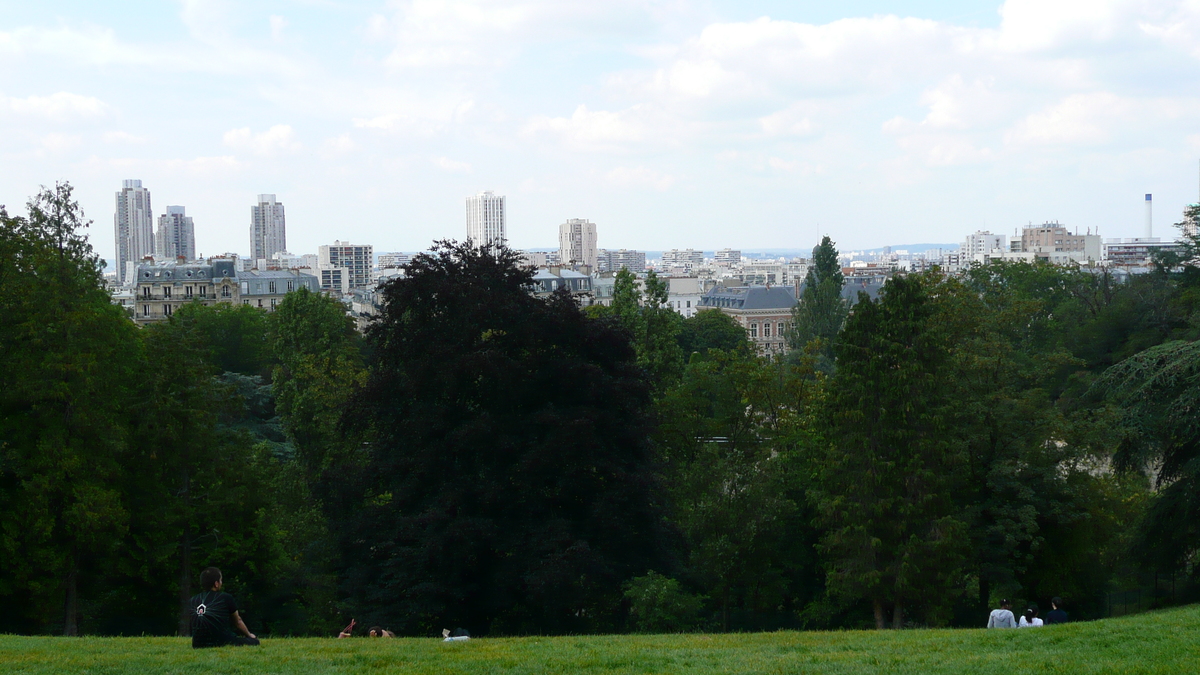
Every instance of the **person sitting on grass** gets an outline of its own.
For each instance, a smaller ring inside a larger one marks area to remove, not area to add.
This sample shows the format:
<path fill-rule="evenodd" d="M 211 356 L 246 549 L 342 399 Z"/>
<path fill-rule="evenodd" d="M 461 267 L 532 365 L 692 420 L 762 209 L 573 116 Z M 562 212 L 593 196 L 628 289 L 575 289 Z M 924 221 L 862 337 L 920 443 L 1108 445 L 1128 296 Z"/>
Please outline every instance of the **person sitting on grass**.
<path fill-rule="evenodd" d="M 1061 608 L 1064 601 L 1059 597 L 1054 597 L 1051 602 L 1052 611 L 1048 612 L 1044 622 L 1049 625 L 1054 624 L 1066 623 L 1068 620 L 1068 614 Z"/>
<path fill-rule="evenodd" d="M 370 628 L 368 633 L 369 637 L 373 637 L 391 638 L 396 637 L 392 631 L 386 630 L 379 626 L 375 626 Z"/>
<path fill-rule="evenodd" d="M 1024 615 L 1020 618 L 1018 628 L 1039 627 L 1043 626 L 1043 620 L 1037 617 L 1038 609 L 1036 605 L 1029 605 Z"/>
<path fill-rule="evenodd" d="M 236 602 L 232 595 L 220 591 L 223 584 L 222 574 L 218 568 L 210 567 L 201 572 L 200 582 L 203 592 L 192 597 L 190 601 L 193 613 L 191 621 L 192 639 L 192 648 L 204 648 L 230 645 L 239 646 L 258 646 L 261 642 L 248 630 L 238 612 Z M 242 636 L 234 635 L 232 627 L 236 627 Z"/>
<path fill-rule="evenodd" d="M 1011 611 L 1011 602 L 1006 599 L 1002 599 L 1000 605 L 1000 609 L 993 610 L 990 615 L 987 626 L 989 629 L 994 628 L 1016 628 L 1016 622 L 1013 614 Z"/>

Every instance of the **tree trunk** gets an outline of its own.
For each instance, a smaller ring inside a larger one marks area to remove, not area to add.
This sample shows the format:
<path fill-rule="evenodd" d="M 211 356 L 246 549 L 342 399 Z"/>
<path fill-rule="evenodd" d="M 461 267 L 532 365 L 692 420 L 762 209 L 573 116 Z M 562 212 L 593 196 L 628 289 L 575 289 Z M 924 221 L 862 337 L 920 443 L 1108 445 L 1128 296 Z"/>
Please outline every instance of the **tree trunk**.
<path fill-rule="evenodd" d="M 882 630 L 885 628 L 883 603 L 881 599 L 877 598 L 873 600 L 874 617 L 877 630 Z"/>
<path fill-rule="evenodd" d="M 893 612 L 893 629 L 898 630 L 903 627 L 903 601 L 898 598 L 895 602 Z"/>
<path fill-rule="evenodd" d="M 181 539 L 180 589 L 179 593 L 180 611 L 178 629 L 178 634 L 185 637 L 190 635 L 191 615 L 191 608 L 190 604 L 192 571 L 190 525 L 185 522 L 184 529 Z"/>
<path fill-rule="evenodd" d="M 65 582 L 64 623 L 63 636 L 78 636 L 78 570 L 72 559 L 71 570 L 66 577 Z"/>

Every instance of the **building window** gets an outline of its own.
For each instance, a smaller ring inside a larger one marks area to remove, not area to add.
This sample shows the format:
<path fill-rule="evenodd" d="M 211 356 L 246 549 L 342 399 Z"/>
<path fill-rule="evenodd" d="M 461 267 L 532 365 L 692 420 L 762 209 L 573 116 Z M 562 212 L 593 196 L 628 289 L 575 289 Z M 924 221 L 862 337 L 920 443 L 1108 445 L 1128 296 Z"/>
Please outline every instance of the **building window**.
<path fill-rule="evenodd" d="M 276 306 L 276 302 L 277 302 L 276 298 L 271 298 L 270 302 L 270 306 L 272 310 L 274 310 Z"/>
<path fill-rule="evenodd" d="M 145 303 L 142 307 L 142 315 L 147 318 L 150 314 L 150 305 L 146 304 Z"/>
<path fill-rule="evenodd" d="M 270 281 L 268 285 L 269 285 L 269 293 L 274 294 L 276 293 L 276 285 L 275 281 Z"/>
<path fill-rule="evenodd" d="M 145 299 L 151 297 L 151 286 L 142 286 L 142 294 Z"/>
<path fill-rule="evenodd" d="M 750 337 L 756 339 L 758 336 L 758 323 L 750 323 Z"/>
<path fill-rule="evenodd" d="M 199 296 L 203 298 L 206 297 L 207 293 L 207 287 L 202 285 L 199 288 Z"/>
<path fill-rule="evenodd" d="M 168 286 L 164 286 L 163 289 L 163 297 L 166 298 L 171 298 L 171 288 Z"/>
<path fill-rule="evenodd" d="M 249 300 L 247 299 L 243 299 L 243 304 L 245 305 L 249 305 Z"/>
<path fill-rule="evenodd" d="M 287 283 L 287 291 L 291 293 L 294 289 L 294 282 L 289 280 Z"/>
<path fill-rule="evenodd" d="M 171 316 L 173 309 L 172 311 L 172 307 L 169 303 L 163 306 L 164 316 Z"/>
<path fill-rule="evenodd" d="M 190 286 L 185 286 L 185 297 L 189 297 L 188 298 L 192 297 L 193 293 L 193 287 L 189 285 Z"/>
<path fill-rule="evenodd" d="M 258 307 L 261 308 L 263 307 L 262 299 L 258 299 L 257 304 Z"/>
<path fill-rule="evenodd" d="M 771 322 L 764 322 L 763 327 L 763 338 L 767 338 L 771 337 Z"/>
<path fill-rule="evenodd" d="M 686 307 L 689 309 L 691 309 L 692 305 L 690 300 L 689 300 L 687 301 L 686 302 Z"/>
<path fill-rule="evenodd" d="M 222 294 L 221 292 L 222 297 L 227 298 L 231 297 L 230 288 L 228 285 L 222 286 Z"/>
<path fill-rule="evenodd" d="M 777 326 L 777 336 L 783 336 L 785 331 L 785 322 L 779 322 Z"/>

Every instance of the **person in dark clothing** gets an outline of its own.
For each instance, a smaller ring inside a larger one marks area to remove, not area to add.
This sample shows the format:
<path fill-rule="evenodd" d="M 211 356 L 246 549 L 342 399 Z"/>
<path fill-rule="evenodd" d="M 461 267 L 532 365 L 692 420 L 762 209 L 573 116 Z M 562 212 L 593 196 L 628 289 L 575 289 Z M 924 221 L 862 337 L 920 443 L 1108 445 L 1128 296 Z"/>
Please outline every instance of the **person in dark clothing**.
<path fill-rule="evenodd" d="M 1064 623 L 1068 623 L 1068 613 L 1061 609 L 1062 601 L 1061 597 L 1054 597 L 1051 602 L 1052 609 L 1045 617 L 1044 623 L 1048 625 Z"/>
<path fill-rule="evenodd" d="M 193 648 L 219 647 L 228 645 L 241 646 L 258 646 L 261 642 L 248 630 L 238 612 L 236 602 L 232 595 L 220 591 L 223 584 L 221 571 L 213 566 L 202 571 L 200 581 L 203 592 L 192 597 L 190 602 L 193 613 L 191 621 L 192 639 Z M 243 636 L 236 636 L 233 631 L 235 627 Z"/>

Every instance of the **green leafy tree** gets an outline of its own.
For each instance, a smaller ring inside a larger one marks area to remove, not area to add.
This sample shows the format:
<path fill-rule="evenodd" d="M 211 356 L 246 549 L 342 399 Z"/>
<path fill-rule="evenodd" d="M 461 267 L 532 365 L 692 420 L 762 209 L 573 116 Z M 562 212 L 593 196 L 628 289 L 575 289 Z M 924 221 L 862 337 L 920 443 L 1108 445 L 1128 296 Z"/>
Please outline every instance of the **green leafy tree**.
<path fill-rule="evenodd" d="M 635 630 L 654 633 L 674 633 L 686 631 L 696 626 L 703 603 L 703 598 L 686 592 L 678 581 L 652 571 L 646 575 L 632 579 L 625 584 L 625 597 L 630 605 L 631 622 Z"/>
<path fill-rule="evenodd" d="M 5 629 L 25 631 L 47 628 L 47 619 L 60 611 L 62 633 L 78 635 L 81 593 L 93 579 L 94 564 L 109 560 L 127 525 L 128 515 L 115 484 L 127 446 L 123 423 L 128 410 L 134 328 L 120 309 L 112 305 L 102 283 L 101 266 L 82 231 L 89 225 L 73 196 L 70 184 L 44 189 L 28 202 L 28 217 L 12 217 L 0 210 L 0 344 L 0 494 L 0 557 L 9 562 L 0 584 Z"/>
<path fill-rule="evenodd" d="M 818 479 L 812 493 L 824 531 L 819 547 L 826 561 L 827 587 L 832 596 L 871 601 L 877 628 L 884 628 L 886 606 L 891 604 L 894 628 L 903 626 L 906 606 L 925 602 L 926 621 L 944 623 L 946 606 L 966 558 L 966 526 L 953 499 L 961 478 L 964 458 L 947 425 L 949 357 L 952 336 L 934 321 L 934 308 L 921 278 L 897 277 L 890 281 L 877 303 L 862 295 L 834 349 L 839 366 L 828 393 L 827 450 L 819 460 Z"/>
<path fill-rule="evenodd" d="M 1125 472 L 1152 475 L 1157 490 L 1140 525 L 1135 545 L 1136 558 L 1158 570 L 1175 571 L 1193 565 L 1200 548 L 1200 430 L 1195 411 L 1200 403 L 1200 342 L 1172 341 L 1146 350 L 1110 368 L 1093 386 L 1093 391 L 1120 407 L 1122 432 L 1114 459 L 1117 467 Z"/>
<path fill-rule="evenodd" d="M 813 257 L 799 301 L 793 310 L 792 327 L 786 336 L 790 349 L 802 349 L 810 342 L 817 339 L 822 341 L 822 351 L 827 355 L 832 354 L 832 343 L 845 324 L 849 311 L 849 303 L 842 297 L 844 278 L 834 243 L 825 235 L 819 245 L 813 249 Z"/>
<path fill-rule="evenodd" d="M 361 621 L 388 618 L 406 632 L 423 635 L 447 625 L 462 625 L 477 633 L 576 632 L 610 629 L 620 621 L 621 584 L 665 563 L 664 528 L 648 439 L 649 390 L 627 335 L 609 319 L 589 319 L 567 293 L 541 300 L 528 293 L 531 276 L 511 250 L 443 242 L 411 261 L 405 277 L 385 284 L 380 318 L 367 330 L 373 356 L 369 378 L 346 419 L 365 434 L 360 463 L 338 468 L 340 498 L 329 504 L 343 553 L 340 577 L 347 604 Z"/>
<path fill-rule="evenodd" d="M 678 338 L 679 345 L 685 357 L 690 358 L 693 353 L 704 354 L 711 349 L 717 349 L 725 351 L 733 351 L 750 347 L 745 330 L 735 319 L 716 309 L 706 309 L 698 312 L 694 315 L 683 320 Z"/>
<path fill-rule="evenodd" d="M 269 339 L 272 353 L 277 362 L 273 373 L 272 388 L 278 413 L 310 480 L 318 480 L 325 470 L 354 444 L 339 427 L 339 420 L 352 394 L 364 379 L 361 339 L 341 302 L 326 295 L 300 288 L 286 296 L 270 316 Z"/>
<path fill-rule="evenodd" d="M 660 394 L 676 382 L 681 374 L 684 358 L 678 339 L 682 329 L 682 318 L 667 305 L 669 291 L 667 279 L 659 278 L 654 271 L 649 272 L 645 280 L 645 293 L 638 289 L 636 276 L 625 267 L 615 277 L 613 301 L 607 311 L 597 312 L 598 316 L 611 315 L 616 317 L 620 323 L 632 336 L 638 364 L 647 371 L 655 393 Z"/>

